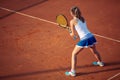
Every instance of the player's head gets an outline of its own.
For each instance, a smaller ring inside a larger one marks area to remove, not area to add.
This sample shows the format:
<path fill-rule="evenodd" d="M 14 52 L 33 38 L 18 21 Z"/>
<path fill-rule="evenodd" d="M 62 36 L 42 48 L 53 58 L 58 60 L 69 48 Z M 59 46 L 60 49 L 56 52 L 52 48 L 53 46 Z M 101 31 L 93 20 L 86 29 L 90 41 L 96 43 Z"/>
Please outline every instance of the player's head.
<path fill-rule="evenodd" d="M 70 11 L 72 16 L 74 16 L 78 18 L 82 17 L 81 16 L 81 13 L 78 7 L 74 6 L 75 7 L 72 7 Z"/>
<path fill-rule="evenodd" d="M 80 9 L 77 7 L 75 6 L 71 8 L 70 12 L 72 16 L 77 18 L 80 19 L 84 24 L 85 21 L 83 17 L 81 15 Z"/>

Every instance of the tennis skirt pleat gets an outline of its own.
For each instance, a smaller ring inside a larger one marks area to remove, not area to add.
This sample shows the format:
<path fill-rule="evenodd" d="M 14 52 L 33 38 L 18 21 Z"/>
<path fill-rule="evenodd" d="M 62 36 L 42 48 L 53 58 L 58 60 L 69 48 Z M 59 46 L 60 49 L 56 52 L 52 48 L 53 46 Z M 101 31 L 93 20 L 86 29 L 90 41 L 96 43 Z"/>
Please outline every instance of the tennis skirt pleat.
<path fill-rule="evenodd" d="M 75 45 L 82 48 L 86 48 L 91 47 L 95 44 L 97 43 L 97 42 L 94 36 L 92 36 L 86 39 L 81 40 Z"/>

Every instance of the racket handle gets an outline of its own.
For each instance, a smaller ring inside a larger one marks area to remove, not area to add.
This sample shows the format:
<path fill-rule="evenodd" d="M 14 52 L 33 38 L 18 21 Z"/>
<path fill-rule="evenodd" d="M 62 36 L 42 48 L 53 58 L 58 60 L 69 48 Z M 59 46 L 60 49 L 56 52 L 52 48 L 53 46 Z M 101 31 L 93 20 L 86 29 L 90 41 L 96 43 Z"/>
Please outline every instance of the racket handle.
<path fill-rule="evenodd" d="M 77 36 L 74 36 L 73 39 L 76 40 L 77 38 Z"/>

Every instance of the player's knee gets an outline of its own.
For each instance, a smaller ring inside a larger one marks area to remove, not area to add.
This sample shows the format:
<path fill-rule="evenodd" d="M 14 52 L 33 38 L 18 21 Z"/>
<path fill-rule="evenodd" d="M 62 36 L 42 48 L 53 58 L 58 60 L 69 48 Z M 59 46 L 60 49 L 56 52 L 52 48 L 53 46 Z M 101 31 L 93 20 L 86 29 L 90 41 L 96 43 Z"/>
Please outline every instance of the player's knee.
<path fill-rule="evenodd" d="M 74 52 L 73 51 L 72 56 L 76 56 L 78 54 Z"/>

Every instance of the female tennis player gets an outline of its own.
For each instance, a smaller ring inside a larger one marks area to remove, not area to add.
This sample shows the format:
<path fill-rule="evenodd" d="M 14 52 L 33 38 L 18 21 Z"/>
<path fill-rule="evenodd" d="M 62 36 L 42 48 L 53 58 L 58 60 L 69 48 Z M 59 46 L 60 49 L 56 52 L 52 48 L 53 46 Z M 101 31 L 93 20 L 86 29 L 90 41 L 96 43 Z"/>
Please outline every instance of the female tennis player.
<path fill-rule="evenodd" d="M 78 7 L 72 7 L 70 11 L 71 15 L 73 18 L 70 22 L 70 26 L 72 33 L 70 34 L 73 38 L 75 35 L 75 31 L 77 31 L 78 35 L 80 38 L 80 40 L 76 45 L 72 53 L 71 64 L 71 70 L 67 72 L 64 73 L 69 76 L 69 75 L 72 76 L 76 76 L 76 71 L 75 71 L 77 59 L 77 54 L 80 52 L 85 48 L 89 48 L 92 52 L 93 54 L 94 52 L 94 55 L 97 60 L 98 61 L 93 63 L 94 65 L 103 66 L 104 66 L 103 61 L 102 63 L 101 58 L 99 52 L 97 50 L 95 45 L 97 41 L 96 40 L 93 34 L 88 30 L 85 19 L 83 17 L 81 14 L 81 13 Z"/>

